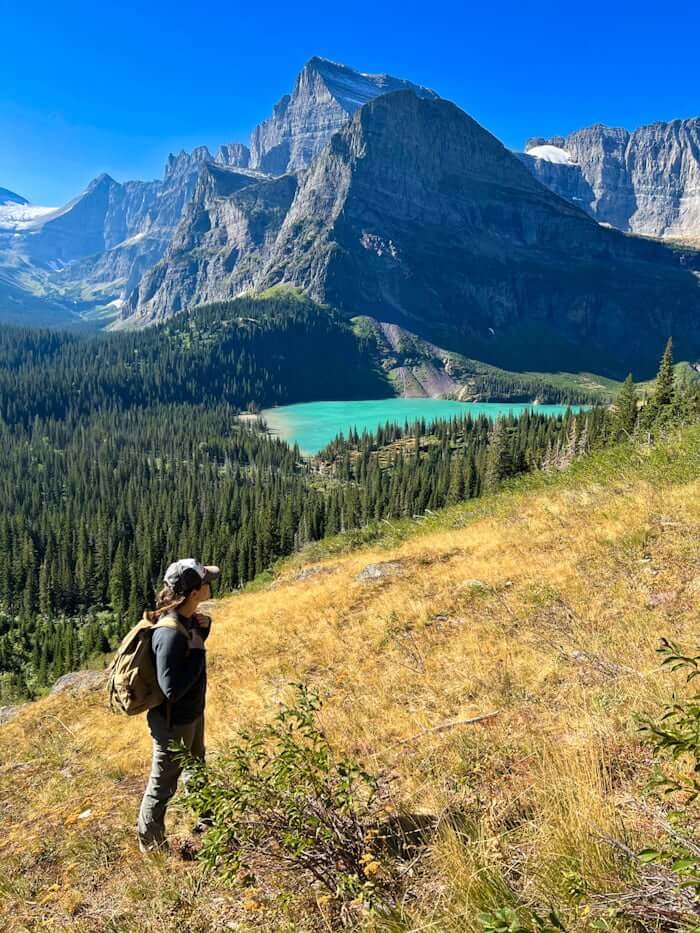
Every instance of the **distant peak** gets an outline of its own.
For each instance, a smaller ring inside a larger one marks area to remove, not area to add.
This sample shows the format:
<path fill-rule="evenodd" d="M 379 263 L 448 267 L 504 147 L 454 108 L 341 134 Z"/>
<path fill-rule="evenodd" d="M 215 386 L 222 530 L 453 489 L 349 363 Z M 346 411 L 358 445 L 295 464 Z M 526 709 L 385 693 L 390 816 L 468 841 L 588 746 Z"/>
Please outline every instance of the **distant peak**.
<path fill-rule="evenodd" d="M 419 97 L 433 99 L 438 99 L 439 95 L 431 89 L 402 78 L 398 78 L 385 73 L 372 73 L 362 72 L 347 65 L 319 56 L 315 56 L 308 60 L 297 79 L 296 89 L 298 90 L 313 76 L 320 78 L 334 99 L 351 115 L 362 105 L 381 95 L 401 90 L 409 90 Z"/>
<path fill-rule="evenodd" d="M 116 186 L 119 184 L 108 174 L 103 172 L 90 182 L 86 190 L 87 194 L 101 187 L 107 187 Z"/>
<path fill-rule="evenodd" d="M 165 178 L 167 179 L 175 175 L 188 172 L 206 162 L 213 161 L 213 157 L 206 146 L 198 146 L 189 153 L 182 148 L 177 154 L 170 153 L 166 162 L 165 169 Z"/>

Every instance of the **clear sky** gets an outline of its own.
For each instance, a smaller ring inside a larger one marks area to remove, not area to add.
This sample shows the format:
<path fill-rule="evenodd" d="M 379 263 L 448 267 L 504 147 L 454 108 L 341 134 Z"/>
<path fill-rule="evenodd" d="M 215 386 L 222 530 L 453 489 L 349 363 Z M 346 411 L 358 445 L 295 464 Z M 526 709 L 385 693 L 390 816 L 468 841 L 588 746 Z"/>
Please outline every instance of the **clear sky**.
<path fill-rule="evenodd" d="M 351 3 L 212 0 L 123 0 L 119 3 L 77 0 L 13 0 L 3 11 L 0 59 L 0 184 L 40 204 L 60 204 L 81 191 L 99 172 L 106 171 L 118 180 L 160 178 L 167 153 L 205 143 L 213 150 L 222 142 L 247 141 L 251 129 L 292 86 L 295 75 L 311 56 L 320 55 L 367 72 L 387 72 L 426 85 L 460 106 L 512 148 L 522 148 L 528 136 L 560 134 L 597 122 L 633 128 L 644 123 L 700 115 L 699 3 L 683 0 L 670 4 L 606 0 L 461 3 L 361 0 Z"/>

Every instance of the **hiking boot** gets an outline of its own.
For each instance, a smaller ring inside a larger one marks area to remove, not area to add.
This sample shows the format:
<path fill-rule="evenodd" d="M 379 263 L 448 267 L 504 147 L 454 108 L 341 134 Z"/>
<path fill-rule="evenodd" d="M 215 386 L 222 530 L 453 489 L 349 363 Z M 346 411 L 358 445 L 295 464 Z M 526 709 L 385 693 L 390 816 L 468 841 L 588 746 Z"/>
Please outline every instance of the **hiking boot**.
<path fill-rule="evenodd" d="M 159 841 L 154 841 L 149 843 L 145 843 L 139 838 L 138 844 L 140 852 L 144 854 L 170 854 L 170 848 L 166 840 Z"/>

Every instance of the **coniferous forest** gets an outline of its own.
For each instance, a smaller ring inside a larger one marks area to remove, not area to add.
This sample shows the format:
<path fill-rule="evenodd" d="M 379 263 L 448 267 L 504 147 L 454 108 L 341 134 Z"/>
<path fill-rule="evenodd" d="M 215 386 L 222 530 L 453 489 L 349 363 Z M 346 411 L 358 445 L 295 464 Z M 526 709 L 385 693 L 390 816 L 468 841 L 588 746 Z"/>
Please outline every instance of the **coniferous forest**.
<path fill-rule="evenodd" d="M 377 397 L 383 376 L 362 363 L 363 345 L 346 325 L 307 302 L 289 298 L 230 302 L 191 313 L 150 331 L 83 340 L 61 333 L 0 329 L 0 703 L 34 694 L 64 673 L 79 668 L 108 650 L 152 602 L 166 565 L 176 556 L 193 554 L 222 566 L 221 590 L 236 588 L 308 542 L 382 519 L 416 515 L 495 489 L 506 477 L 534 469 L 558 469 L 595 447 L 638 429 L 636 393 L 631 381 L 613 418 L 601 407 L 553 419 L 533 412 L 496 421 L 466 416 L 430 425 L 385 426 L 376 433 L 337 439 L 316 458 L 304 461 L 297 450 L 236 419 L 241 409 L 329 396 L 349 383 L 348 396 Z M 672 370 L 655 412 L 697 410 L 697 395 L 674 392 Z"/>

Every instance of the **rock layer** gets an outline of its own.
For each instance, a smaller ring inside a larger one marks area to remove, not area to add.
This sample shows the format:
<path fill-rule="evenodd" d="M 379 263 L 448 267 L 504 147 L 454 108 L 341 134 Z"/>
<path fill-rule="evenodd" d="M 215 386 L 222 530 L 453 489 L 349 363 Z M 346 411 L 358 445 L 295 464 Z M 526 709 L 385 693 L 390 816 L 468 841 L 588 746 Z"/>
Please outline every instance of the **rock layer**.
<path fill-rule="evenodd" d="M 610 224 L 624 231 L 658 237 L 700 238 L 700 118 L 655 123 L 638 128 L 631 134 L 625 129 L 597 125 L 549 140 L 531 139 L 521 159 L 535 176 L 552 190 L 581 207 L 598 221 Z M 555 162 L 546 154 L 537 152 L 547 147 L 553 147 L 568 154 L 569 162 Z"/>

